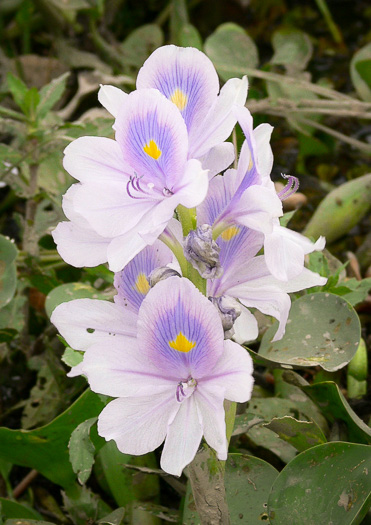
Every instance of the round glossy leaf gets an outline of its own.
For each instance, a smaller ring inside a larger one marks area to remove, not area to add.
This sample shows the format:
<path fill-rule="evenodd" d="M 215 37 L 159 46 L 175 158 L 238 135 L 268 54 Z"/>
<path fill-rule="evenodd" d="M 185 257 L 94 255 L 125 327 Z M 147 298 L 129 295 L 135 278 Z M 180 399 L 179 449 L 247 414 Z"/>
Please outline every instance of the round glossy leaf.
<path fill-rule="evenodd" d="M 15 261 L 17 254 L 17 249 L 14 243 L 4 236 L 0 235 L 0 308 L 4 307 L 12 298 L 16 289 L 16 268 Z"/>
<path fill-rule="evenodd" d="M 247 34 L 243 28 L 233 23 L 226 23 L 219 26 L 216 30 L 205 42 L 205 50 L 207 54 L 212 61 L 220 76 L 225 80 L 235 77 L 240 77 L 246 74 L 246 68 L 256 68 L 259 61 L 257 48 L 254 42 Z"/>
<path fill-rule="evenodd" d="M 267 504 L 268 497 L 273 483 L 278 475 L 278 471 L 268 463 L 256 457 L 236 454 L 230 454 L 226 463 L 225 482 L 226 494 L 230 515 L 231 524 L 247 523 L 250 525 L 260 525 L 263 523 L 268 523 Z M 198 525 L 201 523 L 197 514 L 192 494 L 190 488 L 190 484 L 188 484 L 182 524 L 185 525 Z"/>
<path fill-rule="evenodd" d="M 259 355 L 282 364 L 302 367 L 319 366 L 328 371 L 335 371 L 345 366 L 356 353 L 360 340 L 360 322 L 358 316 L 352 306 L 341 297 L 327 293 L 315 293 L 303 296 L 293 303 L 286 327 L 286 332 L 283 338 L 276 342 L 271 342 L 277 327 L 276 323 L 264 334 L 259 351 Z"/>
<path fill-rule="evenodd" d="M 371 72 L 370 74 L 371 66 L 371 43 L 369 43 L 356 52 L 351 61 L 350 66 L 350 72 L 352 81 L 360 97 L 367 102 L 371 102 Z"/>
<path fill-rule="evenodd" d="M 300 454 L 284 468 L 274 482 L 268 501 L 268 512 L 271 525 L 285 525 L 289 524 L 312 525 L 358 525 L 366 514 L 371 497 L 371 454 L 369 446 L 339 442 L 333 442 L 314 447 Z"/>

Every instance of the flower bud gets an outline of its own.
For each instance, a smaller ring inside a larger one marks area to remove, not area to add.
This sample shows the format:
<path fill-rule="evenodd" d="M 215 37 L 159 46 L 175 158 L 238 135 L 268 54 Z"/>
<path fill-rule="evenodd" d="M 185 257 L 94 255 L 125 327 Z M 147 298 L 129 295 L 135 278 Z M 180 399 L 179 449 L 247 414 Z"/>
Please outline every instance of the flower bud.
<path fill-rule="evenodd" d="M 187 260 L 191 263 L 194 268 L 198 270 L 201 276 L 206 279 L 219 278 L 222 274 L 222 269 L 219 262 L 219 254 L 220 248 L 212 238 L 212 226 L 205 224 L 191 231 L 185 239 L 184 244 L 184 253 Z"/>
<path fill-rule="evenodd" d="M 157 284 L 157 283 L 170 277 L 176 276 L 181 277 L 179 273 L 175 270 L 166 266 L 156 268 L 149 274 L 148 281 L 151 288 Z"/>
<path fill-rule="evenodd" d="M 239 304 L 236 300 L 231 297 L 222 296 L 220 297 L 209 297 L 209 299 L 214 305 L 217 309 L 222 322 L 222 324 L 225 334 L 225 339 L 229 339 L 233 337 L 234 333 L 233 325 L 237 318 L 241 313 L 241 309 Z"/>

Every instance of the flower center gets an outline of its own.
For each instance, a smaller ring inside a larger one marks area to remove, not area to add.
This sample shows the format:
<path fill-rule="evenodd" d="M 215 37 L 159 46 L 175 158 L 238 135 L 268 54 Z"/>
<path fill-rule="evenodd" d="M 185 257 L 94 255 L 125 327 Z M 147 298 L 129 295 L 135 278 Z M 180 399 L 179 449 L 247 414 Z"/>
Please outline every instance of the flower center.
<path fill-rule="evenodd" d="M 194 341 L 189 341 L 185 335 L 180 331 L 175 339 L 171 341 L 169 341 L 169 346 L 173 349 L 180 352 L 184 353 L 188 353 L 191 350 L 196 346 L 196 342 Z"/>
<path fill-rule="evenodd" d="M 180 111 L 183 111 L 187 104 L 188 97 L 187 96 L 183 91 L 178 88 L 176 88 L 170 98 L 171 102 L 172 102 L 177 106 Z"/>
<path fill-rule="evenodd" d="M 190 377 L 186 381 L 182 381 L 178 383 L 176 391 L 176 397 L 178 402 L 181 402 L 192 395 L 197 386 L 197 382 L 194 378 Z"/>
<path fill-rule="evenodd" d="M 147 145 L 146 143 L 143 148 L 144 152 L 149 156 L 156 160 L 161 156 L 162 152 L 159 148 L 155 141 L 152 138 Z"/>

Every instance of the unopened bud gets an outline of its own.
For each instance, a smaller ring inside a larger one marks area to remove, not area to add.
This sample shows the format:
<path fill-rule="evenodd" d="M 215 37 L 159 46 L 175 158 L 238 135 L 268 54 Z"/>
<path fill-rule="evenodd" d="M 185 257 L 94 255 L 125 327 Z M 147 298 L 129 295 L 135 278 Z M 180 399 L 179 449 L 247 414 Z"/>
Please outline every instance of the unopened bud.
<path fill-rule="evenodd" d="M 165 266 L 163 267 L 155 268 L 150 274 L 148 278 L 148 280 L 150 287 L 152 287 L 159 282 L 168 278 L 174 276 L 180 277 L 180 274 L 175 270 L 171 268 Z"/>
<path fill-rule="evenodd" d="M 212 238 L 212 226 L 205 224 L 191 231 L 186 238 L 184 242 L 184 253 L 187 260 L 191 263 L 194 268 L 198 270 L 201 276 L 206 279 L 211 279 L 220 277 L 223 271 L 220 265 L 219 258 L 219 254 L 220 248 Z"/>
<path fill-rule="evenodd" d="M 225 295 L 220 297 L 209 297 L 209 299 L 214 305 L 216 307 L 222 322 L 223 330 L 224 328 L 225 339 L 229 339 L 234 336 L 234 331 L 233 327 L 234 323 L 241 313 L 241 308 L 238 302 L 234 299 Z"/>

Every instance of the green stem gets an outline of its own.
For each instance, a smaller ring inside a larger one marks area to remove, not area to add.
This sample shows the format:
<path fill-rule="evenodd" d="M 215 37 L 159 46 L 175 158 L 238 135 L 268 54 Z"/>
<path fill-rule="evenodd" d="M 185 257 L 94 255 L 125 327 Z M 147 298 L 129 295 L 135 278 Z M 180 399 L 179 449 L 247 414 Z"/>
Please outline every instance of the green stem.
<path fill-rule="evenodd" d="M 343 38 L 341 33 L 337 25 L 334 21 L 330 11 L 325 0 L 315 0 L 317 5 L 323 16 L 335 42 L 338 44 L 343 44 Z"/>
<path fill-rule="evenodd" d="M 184 238 L 188 235 L 190 231 L 196 228 L 196 212 L 195 208 L 187 208 L 182 205 L 178 205 L 176 209 L 177 214 L 182 226 Z"/>

